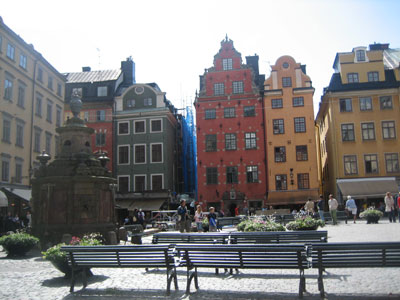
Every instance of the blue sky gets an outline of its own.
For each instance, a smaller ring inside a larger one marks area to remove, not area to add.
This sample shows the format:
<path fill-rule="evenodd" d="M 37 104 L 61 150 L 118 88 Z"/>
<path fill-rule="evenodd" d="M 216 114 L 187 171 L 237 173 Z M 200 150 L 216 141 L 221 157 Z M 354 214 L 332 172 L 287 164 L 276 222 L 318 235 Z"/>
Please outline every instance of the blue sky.
<path fill-rule="evenodd" d="M 322 0 L 262 1 L 250 0 L 190 1 L 166 0 L 129 1 L 117 0 L 55 1 L 42 0 L 30 1 L 2 1 L 0 12 L 4 22 L 27 42 L 32 44 L 60 72 L 79 72 L 83 66 L 91 66 L 92 70 L 103 69 L 116 69 L 120 67 L 120 61 L 129 56 L 136 62 L 136 82 L 156 82 L 176 107 L 191 105 L 196 91 L 199 87 L 199 75 L 203 75 L 204 69 L 212 66 L 214 55 L 218 52 L 221 40 L 228 34 L 245 62 L 245 56 L 258 54 L 260 58 L 260 72 L 269 75 L 270 66 L 282 55 L 292 55 L 296 61 L 307 65 L 307 71 L 316 89 L 314 96 L 314 114 L 316 114 L 323 87 L 327 86 L 333 72 L 332 65 L 337 52 L 347 52 L 358 46 L 367 46 L 373 42 L 390 43 L 391 48 L 400 48 L 400 16 L 400 0 L 344 0 L 328 1 Z"/>

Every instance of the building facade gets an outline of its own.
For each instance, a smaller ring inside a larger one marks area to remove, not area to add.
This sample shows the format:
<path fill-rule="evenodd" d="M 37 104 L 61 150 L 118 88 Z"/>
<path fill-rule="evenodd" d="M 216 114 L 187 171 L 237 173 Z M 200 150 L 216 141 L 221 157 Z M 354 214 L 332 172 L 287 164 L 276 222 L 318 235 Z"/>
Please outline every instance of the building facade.
<path fill-rule="evenodd" d="M 234 215 L 236 206 L 242 214 L 244 208 L 255 211 L 265 206 L 267 186 L 265 168 L 265 152 L 263 110 L 262 98 L 259 91 L 266 76 L 258 74 L 258 56 L 250 56 L 246 57 L 247 64 L 243 64 L 241 54 L 233 47 L 233 41 L 226 37 L 221 43 L 221 48 L 214 58 L 213 66 L 205 71 L 204 75 L 200 76 L 200 91 L 196 98 L 195 102 L 197 129 L 197 154 L 198 200 L 204 209 L 213 206 L 218 210 L 222 209 L 226 215 Z"/>
<path fill-rule="evenodd" d="M 104 151 L 110 159 L 111 163 L 108 164 L 108 168 L 113 172 L 114 166 L 114 140 L 113 117 L 114 105 L 115 97 L 122 94 L 124 90 L 135 82 L 135 64 L 130 57 L 125 61 L 121 61 L 121 69 L 91 71 L 90 67 L 83 67 L 81 72 L 65 73 L 67 79 L 65 91 L 65 115 L 67 119 L 73 116 L 69 107 L 69 103 L 72 95 L 76 93 L 81 97 L 83 106 L 79 117 L 86 121 L 87 126 L 95 130 L 91 143 L 93 152 L 98 154 Z"/>
<path fill-rule="evenodd" d="M 397 192 L 400 181 L 399 156 L 400 143 L 397 137 L 399 133 L 400 113 L 399 97 L 400 91 L 400 76 L 399 72 L 400 50 L 390 49 L 388 44 L 373 44 L 368 47 L 355 47 L 351 52 L 337 53 L 333 67 L 335 72 L 332 76 L 329 86 L 325 88 L 316 119 L 316 123 L 318 130 L 321 159 L 320 165 L 322 188 L 325 195 L 332 193 L 342 202 L 349 195 L 356 199 L 359 204 L 377 204 L 383 200 L 386 191 Z"/>
<path fill-rule="evenodd" d="M 61 125 L 64 108 L 64 96 L 65 78 L 38 52 L 34 48 L 32 44 L 28 44 L 7 26 L 0 17 L 0 125 L 1 129 L 0 152 L 1 175 L 0 180 L 0 187 L 7 190 L 8 196 L 12 198 L 30 200 L 30 180 L 34 170 L 39 165 L 35 158 L 43 151 L 54 157 L 56 153 L 56 146 L 58 139 L 56 128 Z"/>
<path fill-rule="evenodd" d="M 271 76 L 264 82 L 265 133 L 267 161 L 268 194 L 267 203 L 273 206 L 290 205 L 294 207 L 299 204 L 304 204 L 308 198 L 318 199 L 319 191 L 316 144 L 315 136 L 313 102 L 314 89 L 310 78 L 306 73 L 306 66 L 296 62 L 291 56 L 281 56 L 271 68 Z"/>

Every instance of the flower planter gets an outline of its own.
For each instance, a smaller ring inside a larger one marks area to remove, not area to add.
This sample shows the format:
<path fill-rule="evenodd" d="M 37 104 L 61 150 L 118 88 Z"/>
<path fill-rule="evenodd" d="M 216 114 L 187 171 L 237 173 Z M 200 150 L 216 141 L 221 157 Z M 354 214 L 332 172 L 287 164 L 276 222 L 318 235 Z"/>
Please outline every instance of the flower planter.
<path fill-rule="evenodd" d="M 378 224 L 380 217 L 378 216 L 371 215 L 366 217 L 367 223 L 368 224 Z"/>
<path fill-rule="evenodd" d="M 72 273 L 72 269 L 69 265 L 67 261 L 51 261 L 52 265 L 61 272 L 65 274 L 64 277 L 65 278 L 70 278 Z M 90 269 L 87 269 L 86 272 L 86 276 L 89 277 L 93 276 L 93 274 Z"/>

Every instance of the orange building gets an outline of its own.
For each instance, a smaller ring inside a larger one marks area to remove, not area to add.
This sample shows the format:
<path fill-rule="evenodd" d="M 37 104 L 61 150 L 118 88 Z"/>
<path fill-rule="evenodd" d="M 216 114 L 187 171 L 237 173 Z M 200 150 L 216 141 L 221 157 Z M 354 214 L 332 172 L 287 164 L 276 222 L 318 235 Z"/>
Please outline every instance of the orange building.
<path fill-rule="evenodd" d="M 267 165 L 267 178 L 269 190 L 267 200 L 267 205 L 282 206 L 304 204 L 310 196 L 314 200 L 318 198 L 319 192 L 316 144 L 314 120 L 313 101 L 314 90 L 310 77 L 306 75 L 306 68 L 289 56 L 281 56 L 272 68 L 270 77 L 264 82 L 264 105 Z"/>

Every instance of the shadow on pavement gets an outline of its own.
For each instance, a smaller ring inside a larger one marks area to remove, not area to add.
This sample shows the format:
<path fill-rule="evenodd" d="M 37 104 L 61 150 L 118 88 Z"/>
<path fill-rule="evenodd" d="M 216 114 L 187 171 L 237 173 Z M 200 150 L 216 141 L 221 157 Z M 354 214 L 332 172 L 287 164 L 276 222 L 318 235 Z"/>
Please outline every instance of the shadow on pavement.
<path fill-rule="evenodd" d="M 42 282 L 42 286 L 50 287 L 52 288 L 65 287 L 69 287 L 70 285 L 71 280 L 69 278 L 61 277 L 56 277 L 54 278 L 45 280 Z M 108 279 L 109 278 L 108 276 L 100 275 L 95 275 L 88 278 L 88 285 L 95 283 L 102 282 Z M 82 285 L 81 277 L 79 275 L 76 280 L 76 286 L 78 290 Z"/>

